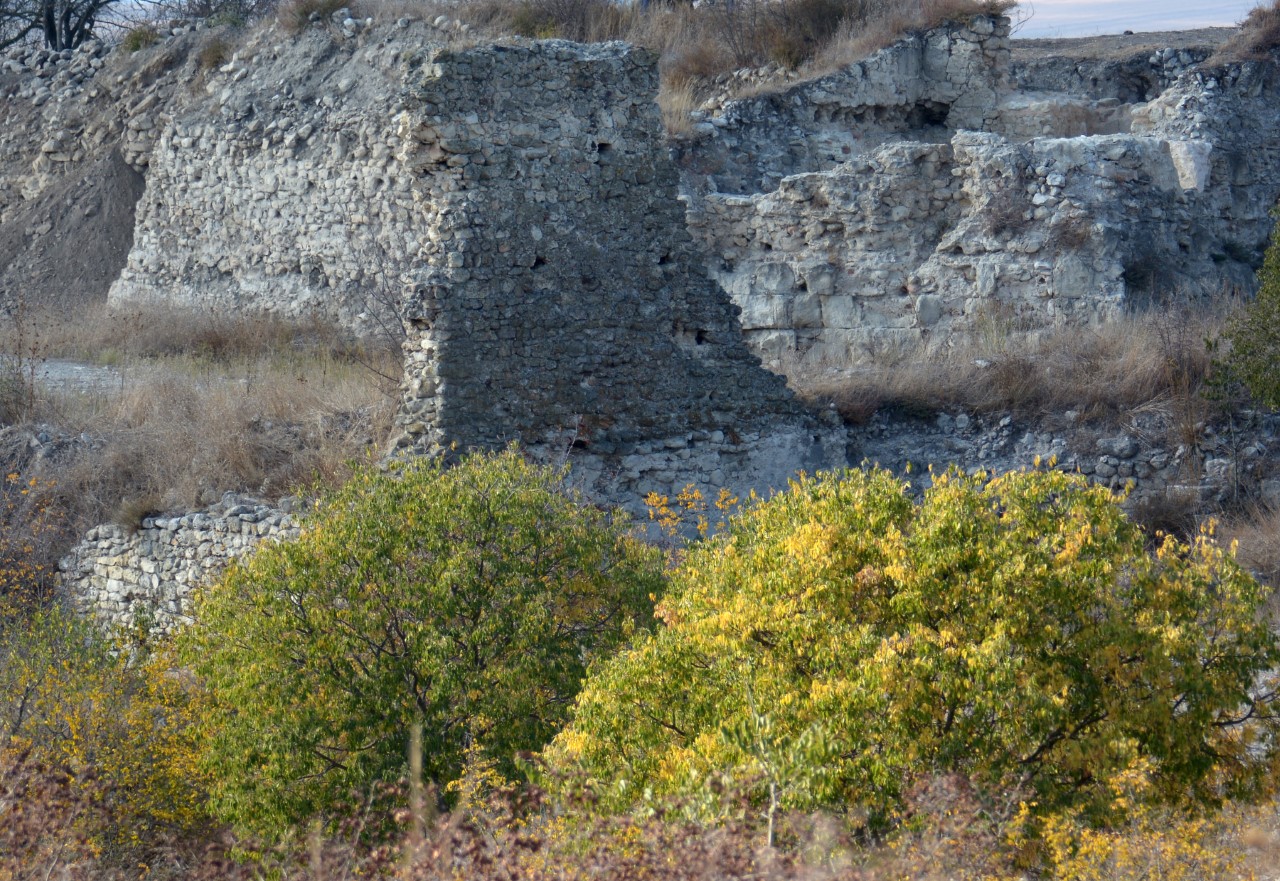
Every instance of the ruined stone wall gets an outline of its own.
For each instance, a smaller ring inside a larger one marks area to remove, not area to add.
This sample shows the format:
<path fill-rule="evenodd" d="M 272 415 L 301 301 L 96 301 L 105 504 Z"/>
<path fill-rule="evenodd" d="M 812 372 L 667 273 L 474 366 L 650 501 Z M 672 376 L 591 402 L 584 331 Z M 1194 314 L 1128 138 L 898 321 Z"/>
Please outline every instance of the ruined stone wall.
<path fill-rule="evenodd" d="M 426 222 L 409 175 L 399 162 L 400 144 L 393 118 L 402 111 L 401 90 L 411 55 L 445 38 L 422 23 L 378 29 L 351 20 L 351 28 L 310 28 L 286 46 L 272 42 L 283 35 L 265 29 L 224 64 L 207 72 L 201 91 L 154 110 L 155 144 L 148 157 L 147 194 L 140 204 L 129 262 L 110 291 L 111 303 L 161 301 L 224 312 L 248 309 L 295 317 L 319 314 L 362 329 L 392 317 L 405 272 L 417 264 Z"/>
<path fill-rule="evenodd" d="M 689 221 L 714 255 L 711 272 L 741 305 L 744 333 L 765 361 L 779 366 L 797 357 L 821 363 L 843 363 L 930 339 L 958 339 L 995 328 L 1012 333 L 1054 326 L 1095 324 L 1115 317 L 1142 284 L 1153 286 L 1174 271 L 1197 233 L 1202 181 L 1177 162 L 1167 140 L 1123 135 L 1014 143 L 994 134 L 962 133 L 947 144 L 894 143 L 831 172 L 792 176 L 774 192 L 747 197 L 712 194 L 694 204 Z M 1168 253 L 1167 263 L 1155 264 L 1150 256 L 1158 246 Z"/>
<path fill-rule="evenodd" d="M 675 167 L 667 155 L 656 105 L 656 57 L 621 44 L 590 46 L 548 42 L 439 51 L 426 62 L 416 94 L 421 111 L 404 122 L 405 156 L 431 209 L 426 259 L 402 308 L 408 334 L 403 401 L 394 448 L 434 454 L 454 448 L 492 448 L 516 440 L 538 457 L 566 456 L 579 483 L 603 496 L 633 506 L 649 491 L 672 492 L 688 481 L 711 490 L 781 487 L 798 468 L 830 467 L 844 462 L 843 430 L 804 411 L 778 377 L 765 371 L 743 343 L 731 300 L 708 277 L 685 226 Z"/>
<path fill-rule="evenodd" d="M 59 565 L 64 585 L 80 609 L 106 624 L 128 628 L 139 626 L 157 633 L 168 633 L 189 615 L 192 590 L 215 578 L 231 561 L 252 551 L 260 542 L 286 540 L 297 536 L 299 528 L 293 515 L 255 501 L 227 495 L 219 506 L 178 516 L 145 517 L 137 529 L 108 524 L 93 528 Z"/>
<path fill-rule="evenodd" d="M 1251 290 L 1274 224 L 1272 212 L 1280 195 L 1280 105 L 1273 99 L 1280 87 L 1280 65 L 1273 61 L 1253 61 L 1194 69 L 1178 78 L 1174 84 L 1151 102 L 1134 108 L 1133 132 L 1169 141 L 1185 177 L 1202 179 L 1190 236 L 1177 242 L 1177 251 L 1156 251 L 1156 261 L 1165 267 L 1165 284 L 1174 282 L 1180 276 L 1203 280 L 1207 285 L 1230 286 Z"/>
<path fill-rule="evenodd" d="M 945 141 L 955 129 L 989 129 L 998 117 L 998 102 L 1009 63 L 1009 19 L 978 16 L 968 23 L 911 35 L 884 50 L 826 76 L 791 86 L 777 93 L 731 102 L 703 114 L 694 139 L 676 148 L 687 186 L 697 191 L 743 194 L 772 191 L 787 175 L 830 169 L 892 140 Z"/>
<path fill-rule="evenodd" d="M 1181 73 L 1149 104 L 1124 104 L 1116 99 L 1005 91 L 1005 22 L 979 19 L 892 47 L 845 72 L 768 96 L 732 101 L 683 152 L 690 227 L 708 252 L 708 269 L 743 309 L 743 328 L 754 350 L 777 370 L 808 362 L 842 365 L 924 342 L 954 343 L 982 333 L 1037 333 L 1049 328 L 1098 324 L 1126 309 L 1252 288 L 1280 185 L 1280 111 L 1263 97 L 1273 89 L 1278 65 L 1263 61 Z M 932 86 L 935 96 L 953 89 L 948 117 L 889 130 L 881 122 L 924 94 L 905 82 L 900 94 L 883 94 L 854 73 L 915 74 L 916 66 L 958 76 L 946 86 Z M 794 146 L 838 139 L 842 150 L 819 156 L 807 149 L 782 150 L 784 130 Z M 822 107 L 862 107 L 833 128 Z M 807 120 L 788 103 L 798 96 L 814 104 Z M 742 157 L 720 162 L 718 150 Z M 1160 70 L 1174 76 L 1159 52 Z M 981 108 L 960 116 L 956 107 Z"/>
<path fill-rule="evenodd" d="M 151 156 L 147 196 L 129 272 L 116 288 L 134 286 L 182 299 L 211 278 L 198 260 L 197 212 L 207 210 L 206 235 L 238 263 L 201 301 L 221 309 L 232 304 L 218 293 L 250 292 L 258 305 L 297 299 L 287 281 L 299 268 L 255 263 L 244 238 L 258 213 L 292 206 L 292 236 L 281 226 L 280 248 L 292 255 L 318 230 L 332 229 L 338 245 L 349 244 L 323 180 L 342 188 L 374 167 L 400 175 L 395 185 L 417 212 L 393 224 L 416 243 L 396 257 L 407 280 L 399 310 L 407 334 L 402 401 L 390 447 L 394 455 L 445 455 L 518 443 L 534 459 L 568 463 L 571 480 L 597 500 L 638 510 L 649 492 L 673 494 L 691 483 L 713 499 L 722 488 L 737 495 L 781 489 L 798 470 L 828 469 L 846 464 L 846 432 L 834 412 L 812 414 L 746 347 L 729 296 L 709 278 L 688 231 L 656 104 L 656 56 L 628 46 L 519 42 L 462 49 L 429 47 L 402 62 L 405 87 L 379 141 L 395 149 L 346 162 L 333 156 L 329 116 L 309 117 L 326 136 L 307 154 L 302 134 L 290 128 L 278 145 L 266 144 L 280 128 L 247 132 L 261 111 L 235 110 L 225 127 L 168 122 Z M 148 608 L 161 628 L 180 617 L 190 586 L 262 537 L 290 535 L 291 520 L 259 509 L 146 521 L 136 535 L 100 526 L 63 566 L 69 590 L 103 618 L 126 624 Z M 303 44 L 243 81 L 273 79 L 317 50 Z M 238 107 L 249 92 L 213 89 L 222 107 Z M 283 193 L 263 183 L 270 176 L 288 185 Z"/>

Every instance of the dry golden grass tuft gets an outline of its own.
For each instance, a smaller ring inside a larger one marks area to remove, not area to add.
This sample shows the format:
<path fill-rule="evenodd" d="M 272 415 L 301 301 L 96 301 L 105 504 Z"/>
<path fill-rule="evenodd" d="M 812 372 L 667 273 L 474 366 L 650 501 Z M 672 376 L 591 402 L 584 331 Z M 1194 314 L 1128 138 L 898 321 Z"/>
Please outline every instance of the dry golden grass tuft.
<path fill-rule="evenodd" d="M 231 42 L 218 34 L 203 42 L 197 53 L 197 63 L 198 69 L 206 71 L 215 69 L 225 64 L 234 50 Z"/>
<path fill-rule="evenodd" d="M 1219 539 L 1222 544 L 1238 543 L 1237 559 L 1269 587 L 1280 590 L 1280 511 L 1264 505 L 1259 505 L 1247 511 L 1241 516 L 1227 521 L 1219 528 Z"/>
<path fill-rule="evenodd" d="M 885 406 L 922 413 L 957 408 L 979 412 L 1010 411 L 1030 416 L 1044 416 L 1075 409 L 1086 422 L 1140 410 L 1164 412 L 1175 425 L 1201 421 L 1206 405 L 1197 394 L 1212 364 L 1205 340 L 1217 337 L 1221 320 L 1208 310 L 1177 313 L 1132 315 L 1094 328 L 1053 331 L 1039 337 L 1017 331 L 996 317 L 984 322 L 969 340 L 946 347 L 923 344 L 904 351 L 886 351 L 865 362 L 844 367 L 791 363 L 782 368 L 799 395 L 819 405 L 834 404 L 848 422 L 861 423 Z"/>
<path fill-rule="evenodd" d="M 1269 3 L 1263 2 L 1251 11 L 1241 24 L 1239 31 L 1219 48 L 1207 63 L 1211 65 L 1237 61 L 1266 59 L 1280 46 L 1280 0 L 1273 0 Z"/>
<path fill-rule="evenodd" d="M 664 89 L 658 96 L 658 102 L 666 131 L 671 135 L 677 137 L 689 134 L 692 130 L 692 120 L 691 113 L 699 106 L 696 88 L 687 82 L 682 84 Z"/>

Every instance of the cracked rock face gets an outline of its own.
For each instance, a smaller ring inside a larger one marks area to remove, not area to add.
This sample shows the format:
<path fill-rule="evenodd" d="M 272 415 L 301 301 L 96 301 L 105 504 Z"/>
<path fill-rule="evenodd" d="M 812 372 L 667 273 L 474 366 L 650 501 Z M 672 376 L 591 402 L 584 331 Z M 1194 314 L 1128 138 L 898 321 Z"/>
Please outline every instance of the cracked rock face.
<path fill-rule="evenodd" d="M 1264 97 L 1276 86 L 1277 65 L 1255 61 L 1209 69 L 1197 67 L 1211 52 L 1197 47 L 1156 51 L 1135 61 L 1082 64 L 1069 76 L 1054 64 L 1024 65 L 1011 75 L 1007 20 L 981 18 L 891 46 L 866 61 L 776 94 L 729 102 L 678 149 L 692 231 L 708 251 L 708 268 L 741 308 L 744 333 L 754 349 L 770 366 L 851 363 L 922 342 L 956 340 L 994 323 L 1014 332 L 1096 324 L 1127 310 L 1182 297 L 1249 289 L 1272 223 L 1269 212 L 1280 192 L 1280 111 Z M 1114 94 L 1098 85 L 1111 68 L 1142 78 L 1142 88 Z"/>

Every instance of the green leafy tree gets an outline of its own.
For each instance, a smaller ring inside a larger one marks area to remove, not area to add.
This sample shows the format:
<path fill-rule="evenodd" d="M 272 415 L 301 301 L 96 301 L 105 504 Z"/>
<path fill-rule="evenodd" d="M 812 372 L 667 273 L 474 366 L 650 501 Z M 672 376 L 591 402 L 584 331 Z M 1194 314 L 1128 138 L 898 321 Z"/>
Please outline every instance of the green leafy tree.
<path fill-rule="evenodd" d="M 569 726 L 546 752 L 553 766 L 598 782 L 605 807 L 625 809 L 648 797 L 676 795 L 704 805 L 711 780 L 754 781 L 757 802 L 770 819 L 779 808 L 841 808 L 879 824 L 892 823 L 906 782 L 931 773 L 962 773 L 989 794 L 1019 792 L 1040 811 L 1075 809 L 1101 815 L 1114 805 L 1112 784 L 1141 767 L 1151 801 L 1199 803 L 1264 787 L 1275 749 L 1272 696 L 1262 681 L 1280 658 L 1275 640 L 1258 613 L 1265 594 L 1256 582 L 1206 537 L 1188 546 L 1166 537 L 1154 555 L 1108 491 L 1063 473 L 1036 471 L 995 477 L 940 474 L 918 505 L 890 473 L 856 471 L 800 480 L 786 493 L 752 505 L 733 519 L 727 533 L 693 547 L 676 573 L 652 634 L 592 671 Z"/>
<path fill-rule="evenodd" d="M 307 818 L 327 815 L 355 793 L 404 776 L 407 735 L 415 721 L 423 724 L 424 774 L 442 784 L 459 776 L 467 746 L 480 747 L 510 772 L 514 752 L 539 748 L 562 726 L 590 661 L 648 624 L 652 599 L 664 582 L 661 555 L 632 536 L 626 520 L 583 505 L 563 487 L 562 473 L 526 464 L 515 451 L 467 458 L 451 469 L 417 461 L 388 473 L 366 470 L 318 506 L 298 541 L 262 549 L 198 599 L 193 624 L 180 635 L 179 653 L 206 688 L 200 765 L 211 778 L 211 809 L 243 830 L 271 837 Z"/>
<path fill-rule="evenodd" d="M 1224 359 L 1216 365 L 1221 372 L 1217 380 L 1219 385 L 1243 385 L 1258 403 L 1273 410 L 1280 408 L 1280 342 L 1280 223 L 1273 232 L 1271 242 L 1265 253 L 1263 266 L 1257 271 L 1260 287 L 1255 299 L 1248 304 L 1231 324 L 1224 335 L 1229 342 L 1229 350 Z"/>

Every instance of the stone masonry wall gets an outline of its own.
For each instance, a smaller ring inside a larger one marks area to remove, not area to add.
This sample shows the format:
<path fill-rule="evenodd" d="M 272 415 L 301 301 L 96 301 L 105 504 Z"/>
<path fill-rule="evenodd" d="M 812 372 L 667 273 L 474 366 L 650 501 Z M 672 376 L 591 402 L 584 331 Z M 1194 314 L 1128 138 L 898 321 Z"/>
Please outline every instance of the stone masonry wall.
<path fill-rule="evenodd" d="M 687 483 L 740 490 L 780 487 L 798 469 L 843 464 L 844 435 L 835 419 L 820 420 L 803 409 L 778 377 L 763 370 L 741 340 L 735 307 L 708 277 L 685 226 L 676 170 L 667 155 L 656 105 L 656 57 L 620 43 L 589 46 L 547 42 L 438 51 L 427 60 L 416 94 L 421 108 L 402 125 L 407 157 L 430 211 L 425 261 L 402 309 L 408 335 L 403 401 L 393 445 L 398 450 L 436 454 L 454 448 L 492 448 L 516 440 L 538 457 L 566 456 L 578 481 L 598 494 L 634 507 L 649 490 L 670 493 Z"/>
<path fill-rule="evenodd" d="M 770 96 L 731 102 L 683 152 L 690 227 L 708 252 L 708 268 L 743 310 L 742 326 L 754 350 L 776 369 L 797 363 L 848 364 L 921 343 L 954 343 L 983 332 L 1038 333 L 1051 328 L 1089 326 L 1116 317 L 1122 310 L 1252 288 L 1280 186 L 1280 111 L 1265 96 L 1273 92 L 1280 70 L 1274 62 L 1252 62 L 1213 69 L 1185 69 L 1162 94 L 1146 104 L 1005 91 L 1005 22 L 977 19 L 885 50 L 850 70 Z M 903 120 L 903 106 L 921 98 L 920 85 L 886 96 L 879 78 L 918 69 L 959 74 L 946 88 L 925 77 L 936 97 L 951 88 L 948 115 L 887 131 L 881 119 Z M 839 138 L 841 154 L 780 150 L 784 130 L 793 145 Z M 833 126 L 822 107 L 862 107 Z M 813 112 L 805 118 L 789 104 L 793 99 Z M 717 165 L 725 150 L 743 158 Z"/>
<path fill-rule="evenodd" d="M 516 440 L 533 459 L 569 463 L 571 480 L 599 501 L 641 510 L 647 492 L 671 494 L 692 483 L 713 499 L 721 487 L 739 495 L 783 488 L 796 471 L 844 466 L 846 433 L 834 411 L 814 415 L 746 348 L 730 297 L 709 278 L 685 224 L 676 169 L 667 153 L 656 103 L 656 56 L 619 43 L 596 46 L 525 41 L 455 50 L 432 44 L 401 58 L 403 83 L 385 131 L 371 138 L 395 150 L 335 159 L 333 118 L 315 110 L 310 142 L 295 128 L 256 128 L 252 83 L 273 81 L 325 54 L 321 44 L 304 41 L 240 79 L 250 88 L 209 89 L 227 113 L 225 126 L 169 121 L 153 152 L 130 270 L 113 291 L 114 296 L 198 296 L 213 308 L 296 303 L 297 266 L 255 261 L 246 237 L 263 214 L 293 206 L 288 222 L 274 221 L 286 259 L 330 228 L 336 255 L 351 245 L 333 212 L 351 180 L 366 180 L 373 167 L 398 177 L 387 184 L 414 212 L 385 220 L 413 240 L 394 264 L 408 281 L 398 308 L 407 333 L 402 403 L 389 449 L 396 455 L 453 455 L 455 451 L 498 448 Z M 119 624 L 144 619 L 162 629 L 180 619 L 191 586 L 264 537 L 288 537 L 293 521 L 268 509 L 232 510 L 145 521 L 135 536 L 113 526 L 98 527 L 64 564 L 65 583 L 88 609 Z M 215 246 L 233 262 L 230 273 L 201 263 L 198 255 Z M 365 74 L 363 88 L 389 88 L 386 76 Z"/>
<path fill-rule="evenodd" d="M 229 494 L 219 506 L 188 514 L 145 518 L 136 530 L 108 524 L 93 528 L 59 565 L 63 579 L 79 608 L 105 623 L 126 628 L 143 625 L 153 632 L 167 633 L 190 613 L 189 601 L 193 590 L 215 578 L 231 561 L 250 552 L 262 541 L 287 540 L 297 536 L 299 527 L 292 515 L 250 499 L 237 498 Z"/>
<path fill-rule="evenodd" d="M 280 45 L 275 30 L 264 30 L 223 65 L 209 72 L 203 90 L 151 111 L 156 141 L 148 157 L 147 192 L 138 207 L 133 247 L 126 266 L 108 295 L 111 303 L 161 301 L 226 312 L 247 309 L 296 317 L 316 314 L 367 330 L 376 321 L 392 320 L 405 273 L 419 262 L 420 238 L 426 231 L 425 211 L 400 160 L 400 142 L 393 119 L 403 110 L 402 89 L 409 58 L 425 46 L 444 44 L 444 36 L 419 22 L 380 31 L 353 21 L 347 30 L 312 28 Z"/>

